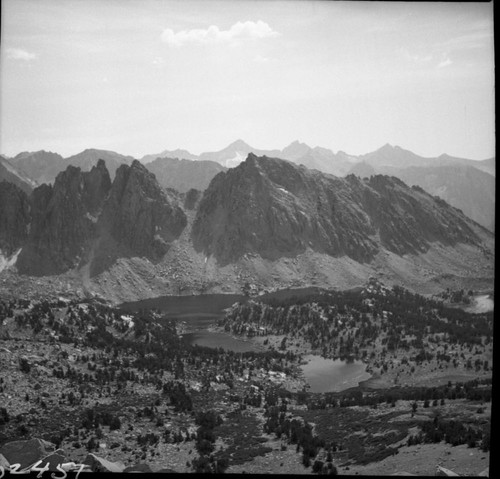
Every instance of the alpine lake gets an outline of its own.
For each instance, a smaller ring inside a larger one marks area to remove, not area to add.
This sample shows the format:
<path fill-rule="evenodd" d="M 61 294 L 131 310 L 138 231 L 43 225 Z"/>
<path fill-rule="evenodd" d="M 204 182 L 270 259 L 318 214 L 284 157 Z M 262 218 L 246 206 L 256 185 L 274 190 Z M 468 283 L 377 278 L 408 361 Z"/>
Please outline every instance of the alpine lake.
<path fill-rule="evenodd" d="M 212 330 L 217 320 L 224 317 L 226 309 L 237 302 L 244 302 L 248 300 L 246 296 L 234 294 L 209 294 L 205 295 L 181 296 L 165 296 L 120 304 L 121 309 L 135 311 L 155 309 L 161 311 L 168 319 L 174 319 L 182 324 L 187 332 L 182 335 L 183 340 L 189 343 L 212 348 L 220 348 L 236 352 L 265 351 L 264 347 L 248 339 L 240 338 L 225 332 Z M 360 361 L 349 361 L 326 359 L 317 355 L 309 354 L 304 357 L 301 367 L 305 378 L 310 386 L 309 391 L 318 393 L 323 392 L 340 391 L 354 387 L 372 376 L 365 371 L 366 365 Z M 316 288 L 282 290 L 266 295 L 282 299 L 286 297 L 298 297 L 316 292 Z"/>

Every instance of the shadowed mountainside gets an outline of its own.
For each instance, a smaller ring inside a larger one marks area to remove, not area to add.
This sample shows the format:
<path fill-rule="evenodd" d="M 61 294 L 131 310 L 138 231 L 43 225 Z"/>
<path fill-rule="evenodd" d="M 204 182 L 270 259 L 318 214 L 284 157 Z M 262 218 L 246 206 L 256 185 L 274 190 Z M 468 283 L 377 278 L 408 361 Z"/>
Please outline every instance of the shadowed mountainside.
<path fill-rule="evenodd" d="M 155 260 L 161 257 L 168 249 L 168 243 L 180 234 L 186 223 L 185 214 L 159 186 L 154 176 L 135 160 L 131 166 L 121 165 L 112 184 L 104 160 L 100 160 L 89 172 L 83 172 L 78 168 L 71 166 L 57 176 L 54 186 L 44 184 L 34 190 L 30 203 L 32 220 L 30 230 L 17 262 L 18 270 L 22 273 L 36 275 L 58 274 L 91 261 L 91 272 L 97 272 L 107 267 L 119 257 L 136 255 Z"/>
<path fill-rule="evenodd" d="M 376 176 L 363 181 L 353 175 L 343 179 L 313 171 L 283 160 L 251 155 L 238 167 L 216 176 L 202 197 L 192 231 L 192 238 L 195 249 L 214 256 L 224 265 L 248 253 L 260 254 L 264 258 L 273 259 L 283 256 L 294 256 L 308 248 L 333 256 L 346 255 L 359 262 L 370 261 L 382 246 L 397 254 L 426 252 L 434 240 L 450 246 L 458 242 L 480 245 L 481 239 L 471 221 L 460 212 L 443 201 L 432 197 L 419 188 L 410 188 L 395 177 Z"/>
<path fill-rule="evenodd" d="M 89 172 L 83 172 L 78 168 L 71 166 L 57 176 L 54 186 L 44 184 L 34 190 L 30 200 L 32 221 L 27 241 L 20 254 L 17 263 L 18 270 L 22 273 L 38 275 L 57 274 L 76 266 L 80 261 L 95 232 L 96 217 L 111 185 L 108 171 L 102 160 Z"/>
<path fill-rule="evenodd" d="M 168 250 L 170 242 L 179 236 L 187 223 L 186 217 L 183 211 L 177 203 L 178 199 L 165 191 L 160 187 L 154 175 L 145 168 L 139 161 L 135 160 L 130 167 L 123 165 L 117 170 L 116 176 L 98 222 L 98 239 L 92 254 L 92 261 L 90 267 L 91 276 L 103 271 L 119 257 L 143 256 L 153 261 L 158 261 Z"/>
<path fill-rule="evenodd" d="M 10 182 L 0 181 L 0 252 L 8 256 L 14 253 L 26 239 L 28 235 L 28 227 L 30 220 L 30 216 L 29 199 L 25 192 Z"/>

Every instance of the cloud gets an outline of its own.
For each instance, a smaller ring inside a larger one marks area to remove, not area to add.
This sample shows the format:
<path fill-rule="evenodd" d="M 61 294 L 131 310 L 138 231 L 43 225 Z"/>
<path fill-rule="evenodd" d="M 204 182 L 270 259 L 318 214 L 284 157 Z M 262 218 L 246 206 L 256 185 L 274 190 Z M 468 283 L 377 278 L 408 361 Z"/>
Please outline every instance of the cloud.
<path fill-rule="evenodd" d="M 275 31 L 265 22 L 260 20 L 256 22 L 250 21 L 242 22 L 238 22 L 231 26 L 229 30 L 220 30 L 218 26 L 213 25 L 205 29 L 201 29 L 183 30 L 176 33 L 170 28 L 165 29 L 161 35 L 161 40 L 171 46 L 179 47 L 188 43 L 199 44 L 222 43 L 228 43 L 236 40 L 251 39 L 259 39 L 278 36 L 280 34 Z"/>
<path fill-rule="evenodd" d="M 16 48 L 7 48 L 6 53 L 7 51 L 7 58 L 17 60 L 30 61 L 36 58 L 36 55 L 25 50 Z"/>
<path fill-rule="evenodd" d="M 163 58 L 161 57 L 156 57 L 152 60 L 152 64 L 158 66 L 162 65 L 164 62 Z"/>
<path fill-rule="evenodd" d="M 441 61 L 438 65 L 438 68 L 441 68 L 446 67 L 452 64 L 453 62 L 449 59 L 451 58 L 447 57 Z"/>

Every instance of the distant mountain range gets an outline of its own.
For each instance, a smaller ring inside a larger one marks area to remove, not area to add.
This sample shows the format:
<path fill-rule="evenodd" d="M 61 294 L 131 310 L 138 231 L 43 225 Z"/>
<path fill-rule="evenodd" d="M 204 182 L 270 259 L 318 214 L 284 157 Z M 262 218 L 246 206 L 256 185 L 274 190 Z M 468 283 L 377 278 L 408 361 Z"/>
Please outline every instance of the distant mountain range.
<path fill-rule="evenodd" d="M 327 148 L 317 147 L 311 147 L 296 140 L 281 150 L 275 149 L 271 150 L 259 149 L 252 147 L 240 139 L 232 143 L 222 150 L 215 152 L 208 152 L 195 155 L 185 150 L 168 150 L 156 155 L 146 155 L 141 160 L 144 164 L 157 158 L 173 158 L 203 161 L 207 160 L 216 162 L 228 168 L 233 167 L 245 160 L 249 153 L 253 153 L 258 156 L 264 156 L 282 158 L 307 167 L 311 169 L 315 169 L 338 176 L 345 176 L 355 164 L 364 162 L 374 167 L 388 166 L 402 168 L 412 166 L 447 166 L 456 165 L 471 166 L 495 176 L 495 159 L 491 158 L 483 161 L 478 161 L 454 157 L 444 154 L 437 157 L 422 157 L 408 150 L 387 144 L 375 151 L 362 155 L 350 155 L 342 151 L 335 153 Z"/>
<path fill-rule="evenodd" d="M 228 170 L 219 163 L 212 161 L 194 161 L 186 159 L 181 159 L 165 157 L 163 158 L 158 158 L 146 164 L 146 168 L 155 175 L 160 185 L 165 188 L 171 188 L 183 193 L 192 189 L 196 189 L 202 191 L 206 189 L 214 176 L 222 171 Z"/>
<path fill-rule="evenodd" d="M 12 166 L 20 173 L 34 182 L 39 185 L 45 183 L 49 184 L 53 183 L 58 173 L 65 170 L 68 165 L 79 167 L 83 171 L 90 171 L 91 168 L 96 165 L 99 159 L 103 159 L 113 178 L 118 167 L 122 164 L 126 164 L 130 165 L 134 159 L 130 156 L 125 156 L 111 151 L 92 149 L 86 149 L 80 153 L 64 159 L 60 154 L 45 151 L 29 152 L 24 152 L 17 155 L 9 160 Z"/>
<path fill-rule="evenodd" d="M 444 154 L 434 158 L 426 158 L 397 146 L 386 145 L 373 152 L 358 156 L 350 155 L 341 151 L 335 153 L 326 148 L 314 147 L 295 141 L 281 150 L 265 150 L 253 148 L 242 140 L 237 140 L 222 150 L 195 155 L 183 149 L 167 150 L 157 154 L 146 155 L 140 160 L 156 177 L 162 187 L 175 189 L 180 192 L 186 192 L 191 189 L 204 190 L 214 176 L 228 168 L 233 168 L 245 160 L 250 152 L 258 156 L 275 157 L 340 177 L 352 174 L 362 177 L 368 177 L 375 174 L 390 174 L 411 185 L 418 185 L 433 195 L 439 196 L 464 212 L 477 222 L 494 231 L 495 158 L 479 161 L 453 157 Z M 2 158 L 0 162 L 0 178 L 15 183 L 27 192 L 35 186 L 44 183 L 53 183 L 57 175 L 69 165 L 80 167 L 82 171 L 89 171 L 100 159 L 104 159 L 112 180 L 119 165 L 131 165 L 134 158 L 110 151 L 90 149 L 65 159 L 56 153 L 42 151 L 30 153 L 24 152 L 10 159 Z"/>
<path fill-rule="evenodd" d="M 478 161 L 454 157 L 444 154 L 437 157 L 422 157 L 410 151 L 397 146 L 387 144 L 376 151 L 356 157 L 358 161 L 367 163 L 375 168 L 380 167 L 385 167 L 406 168 L 412 166 L 416 166 L 420 167 L 427 166 L 431 167 L 459 165 L 464 166 L 471 166 L 495 176 L 495 159 L 491 158 L 483 161 Z"/>
<path fill-rule="evenodd" d="M 155 157 L 183 158 L 191 160 L 216 162 L 227 168 L 232 168 L 244 161 L 250 152 L 258 156 L 276 157 L 289 160 L 299 164 L 303 164 L 307 167 L 316 169 L 339 176 L 343 176 L 350 168 L 357 158 L 341 152 L 335 154 L 330 150 L 318 147 L 312 148 L 305 144 L 297 141 L 293 142 L 282 150 L 273 149 L 273 150 L 258 149 L 251 146 L 240 139 L 232 143 L 222 150 L 214 152 L 204 152 L 197 156 L 185 150 L 165 151 Z M 148 162 L 152 160 L 153 155 L 145 155 L 141 161 Z"/>

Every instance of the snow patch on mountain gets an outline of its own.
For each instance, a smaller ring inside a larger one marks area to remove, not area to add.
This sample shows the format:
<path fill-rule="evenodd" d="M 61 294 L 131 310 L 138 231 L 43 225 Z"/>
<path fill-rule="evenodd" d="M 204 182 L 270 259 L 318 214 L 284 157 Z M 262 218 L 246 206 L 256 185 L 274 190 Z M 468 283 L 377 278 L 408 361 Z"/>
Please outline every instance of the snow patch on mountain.
<path fill-rule="evenodd" d="M 227 167 L 225 168 L 230 168 L 238 166 L 241 163 L 246 160 L 247 153 L 239 151 L 236 151 L 234 157 L 232 158 L 226 159 L 222 161 L 223 166 Z"/>

